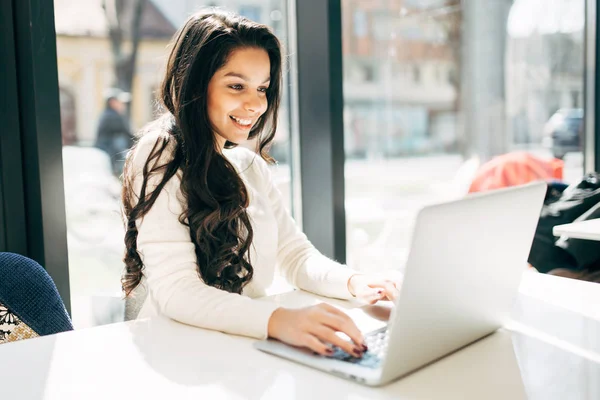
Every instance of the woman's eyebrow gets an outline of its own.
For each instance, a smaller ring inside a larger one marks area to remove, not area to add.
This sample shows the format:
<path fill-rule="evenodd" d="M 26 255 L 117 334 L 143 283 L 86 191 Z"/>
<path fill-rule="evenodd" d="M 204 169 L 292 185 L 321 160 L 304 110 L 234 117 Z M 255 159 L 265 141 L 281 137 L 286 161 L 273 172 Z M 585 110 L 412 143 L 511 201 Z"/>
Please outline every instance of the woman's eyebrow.
<path fill-rule="evenodd" d="M 228 77 L 235 77 L 240 78 L 246 81 L 250 81 L 251 80 L 247 77 L 245 75 L 233 72 L 229 72 L 223 76 Z M 267 77 L 263 82 L 263 84 L 268 82 L 270 81 L 270 77 Z"/>

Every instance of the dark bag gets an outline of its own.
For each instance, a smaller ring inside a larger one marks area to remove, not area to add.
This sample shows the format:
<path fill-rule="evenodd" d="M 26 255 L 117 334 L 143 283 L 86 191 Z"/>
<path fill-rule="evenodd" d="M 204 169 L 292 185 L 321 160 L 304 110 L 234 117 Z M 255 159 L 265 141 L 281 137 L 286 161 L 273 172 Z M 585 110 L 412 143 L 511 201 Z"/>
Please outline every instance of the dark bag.
<path fill-rule="evenodd" d="M 600 173 L 590 173 L 579 182 L 566 187 L 559 183 L 549 183 L 547 192 L 528 260 L 539 272 L 547 273 L 557 268 L 564 268 L 576 271 L 600 269 L 600 242 L 591 240 L 585 240 L 569 238 L 558 238 L 553 235 L 552 230 L 554 226 L 571 223 L 586 213 L 590 212 L 582 219 L 600 218 L 600 208 L 595 208 L 600 201 Z"/>

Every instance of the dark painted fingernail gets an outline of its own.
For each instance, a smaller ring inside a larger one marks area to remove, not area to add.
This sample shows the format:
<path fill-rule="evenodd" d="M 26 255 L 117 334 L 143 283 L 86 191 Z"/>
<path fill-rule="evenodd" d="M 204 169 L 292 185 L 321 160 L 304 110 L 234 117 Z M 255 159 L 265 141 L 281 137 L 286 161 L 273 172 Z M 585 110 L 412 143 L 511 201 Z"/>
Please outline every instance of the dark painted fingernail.
<path fill-rule="evenodd" d="M 362 357 L 362 351 L 357 350 L 359 349 L 354 349 L 352 353 L 355 357 L 359 358 Z"/>
<path fill-rule="evenodd" d="M 325 351 L 328 355 L 332 355 L 334 353 L 333 349 L 329 348 L 328 347 Z"/>
<path fill-rule="evenodd" d="M 364 344 L 362 346 L 363 351 L 367 351 L 368 350 L 368 346 Z"/>

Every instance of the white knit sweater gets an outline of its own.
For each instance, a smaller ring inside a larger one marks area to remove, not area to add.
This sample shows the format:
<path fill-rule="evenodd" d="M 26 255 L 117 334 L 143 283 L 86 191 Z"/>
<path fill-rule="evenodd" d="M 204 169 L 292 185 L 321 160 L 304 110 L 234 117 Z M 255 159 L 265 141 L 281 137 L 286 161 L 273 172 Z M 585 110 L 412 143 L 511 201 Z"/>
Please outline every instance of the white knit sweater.
<path fill-rule="evenodd" d="M 348 279 L 356 272 L 329 259 L 316 250 L 297 226 L 287 210 L 278 189 L 274 186 L 269 168 L 261 158 L 245 148 L 237 148 L 222 151 L 228 160 L 232 163 L 244 181 L 250 197 L 248 212 L 254 231 L 254 236 L 250 257 L 254 270 L 253 280 L 244 288 L 242 295 L 229 293 L 207 285 L 199 278 L 194 247 L 190 239 L 189 228 L 179 222 L 178 218 L 183 209 L 181 199 L 180 178 L 177 173 L 166 185 L 149 212 L 137 222 L 138 232 L 137 246 L 143 260 L 145 277 L 142 282 L 148 293 L 138 318 L 162 314 L 181 322 L 200 327 L 258 338 L 266 338 L 269 318 L 278 306 L 270 302 L 255 299 L 265 295 L 265 290 L 272 283 L 276 269 L 294 286 L 324 296 L 346 299 L 352 297 L 347 288 Z M 141 190 L 141 171 L 160 133 L 150 132 L 141 138 L 133 162 L 133 171 L 136 175 L 134 186 L 137 195 Z M 159 181 L 159 177 L 150 180 L 149 189 L 154 187 Z"/>

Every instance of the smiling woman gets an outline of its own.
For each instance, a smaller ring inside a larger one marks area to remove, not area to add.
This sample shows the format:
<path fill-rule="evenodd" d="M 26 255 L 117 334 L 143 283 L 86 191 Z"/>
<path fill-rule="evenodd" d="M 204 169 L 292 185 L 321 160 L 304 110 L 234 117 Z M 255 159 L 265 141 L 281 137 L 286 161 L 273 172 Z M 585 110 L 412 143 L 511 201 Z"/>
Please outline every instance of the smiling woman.
<path fill-rule="evenodd" d="M 178 215 L 180 222 L 188 226 L 198 260 L 200 277 L 208 284 L 230 292 L 240 293 L 253 276 L 253 267 L 245 257 L 253 238 L 253 229 L 246 211 L 249 202 L 248 191 L 230 160 L 222 154 L 225 148 L 232 148 L 249 139 L 257 138 L 257 151 L 266 162 L 273 161 L 266 151 L 276 132 L 281 82 L 281 53 L 279 41 L 266 26 L 223 13 L 206 13 L 192 16 L 175 37 L 160 95 L 167 113 L 146 128 L 148 132 L 131 152 L 125 167 L 123 197 L 128 224 L 125 241 L 128 249 L 125 259 L 127 270 L 123 280 L 123 288 L 128 295 L 141 281 L 143 263 L 137 251 L 138 231 L 135 222 L 149 212 L 166 184 L 180 171 L 180 191 L 188 203 Z M 268 120 L 270 130 L 262 132 Z M 266 90 L 265 81 L 270 81 L 270 90 Z M 136 165 L 141 160 L 143 167 L 137 170 Z M 242 124 L 232 118 L 245 119 Z"/>
<path fill-rule="evenodd" d="M 362 275 L 331 260 L 317 251 L 291 217 L 267 165 L 273 159 L 266 153 L 276 131 L 282 76 L 282 56 L 279 42 L 268 27 L 234 15 L 210 12 L 193 15 L 176 35 L 161 90 L 161 100 L 166 113 L 147 127 L 129 155 L 125 166 L 123 196 L 126 224 L 126 273 L 122 281 L 125 295 L 138 294 L 137 287 L 143 283 L 148 293 L 138 317 L 146 317 L 161 314 L 190 325 L 259 338 L 272 337 L 293 345 L 307 347 L 322 355 L 333 354 L 332 344 L 359 358 L 365 350 L 360 332 L 347 314 L 325 305 L 296 309 L 282 308 L 273 303 L 251 300 L 265 295 L 274 278 L 276 265 L 290 284 L 320 295 L 345 299 L 355 296 L 371 304 L 397 295 L 395 282 L 381 277 Z M 254 152 L 237 146 L 255 137 L 257 146 Z M 336 332 L 345 333 L 352 341 L 343 340 Z"/>

